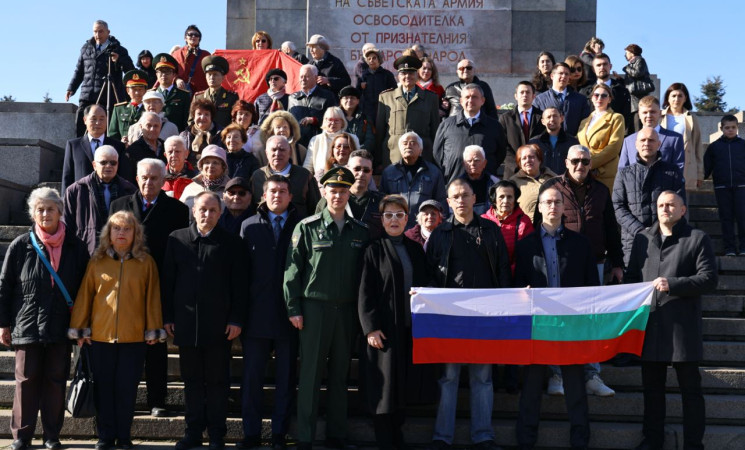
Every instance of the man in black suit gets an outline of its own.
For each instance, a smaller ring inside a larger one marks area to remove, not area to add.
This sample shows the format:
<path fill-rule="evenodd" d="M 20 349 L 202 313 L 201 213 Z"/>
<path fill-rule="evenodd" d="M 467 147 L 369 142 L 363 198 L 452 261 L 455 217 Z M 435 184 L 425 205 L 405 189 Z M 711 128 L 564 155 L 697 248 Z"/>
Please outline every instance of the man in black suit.
<path fill-rule="evenodd" d="M 600 285 L 595 257 L 589 241 L 585 236 L 565 228 L 563 224 L 564 200 L 562 193 L 555 187 L 550 187 L 540 193 L 538 207 L 543 221 L 535 231 L 518 242 L 515 249 L 516 260 L 514 286 L 519 287 L 575 287 Z M 570 424 L 570 441 L 572 448 L 582 449 L 587 448 L 590 432 L 584 370 L 583 364 L 561 365 L 566 402 Z M 543 383 L 546 366 L 538 364 L 525 366 L 524 383 L 519 405 L 519 414 L 516 426 L 517 441 L 520 448 L 533 448 L 537 441 Z"/>
<path fill-rule="evenodd" d="M 241 228 L 241 235 L 249 250 L 247 257 L 250 279 L 246 321 L 241 337 L 243 353 L 242 409 L 244 438 L 236 447 L 248 449 L 260 446 L 262 425 L 262 392 L 264 384 L 266 365 L 274 350 L 275 384 L 274 408 L 272 416 L 272 445 L 274 449 L 285 449 L 285 435 L 289 427 L 290 412 L 295 390 L 295 370 L 298 348 L 298 332 L 287 319 L 287 312 L 282 291 L 285 262 L 292 232 L 300 219 L 293 204 L 289 178 L 274 173 L 264 181 L 263 200 L 258 207 L 257 214 L 244 221 Z"/>
<path fill-rule="evenodd" d="M 507 142 L 506 153 L 504 160 L 504 170 L 503 179 L 509 179 L 516 171 L 516 152 L 519 147 L 528 143 L 530 139 L 541 134 L 545 129 L 541 122 L 541 109 L 532 105 L 535 98 L 535 87 L 530 81 L 520 81 L 517 86 L 515 93 L 516 107 L 512 110 L 500 115 L 499 120 L 505 133 Z"/>
<path fill-rule="evenodd" d="M 131 211 L 143 225 L 146 244 L 158 268 L 159 273 L 163 274 L 163 262 L 168 237 L 174 230 L 189 227 L 189 211 L 187 206 L 178 200 L 168 196 L 162 189 L 165 181 L 166 166 L 162 161 L 152 158 L 145 158 L 138 162 L 136 179 L 140 190 L 132 195 L 119 198 L 111 203 L 110 214 L 120 211 Z M 165 406 L 167 383 L 167 344 L 163 342 L 147 346 L 145 365 L 147 384 L 147 402 L 153 416 L 158 417 L 168 416 Z"/>
<path fill-rule="evenodd" d="M 94 151 L 104 145 L 113 146 L 119 154 L 119 170 L 126 164 L 122 157 L 124 146 L 120 141 L 109 138 L 105 135 L 107 123 L 106 111 L 103 107 L 93 104 L 84 109 L 84 120 L 87 131 L 83 136 L 68 140 L 66 144 L 64 159 L 62 178 L 61 192 L 64 193 L 67 187 L 93 172 Z"/>

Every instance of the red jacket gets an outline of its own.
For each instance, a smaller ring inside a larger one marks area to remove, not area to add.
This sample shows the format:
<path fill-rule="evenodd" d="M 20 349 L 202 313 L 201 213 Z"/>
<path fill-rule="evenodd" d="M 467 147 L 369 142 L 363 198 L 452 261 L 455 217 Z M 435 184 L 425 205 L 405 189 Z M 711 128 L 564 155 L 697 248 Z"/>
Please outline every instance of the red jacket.
<path fill-rule="evenodd" d="M 514 250 L 517 241 L 522 239 L 535 230 L 530 219 L 516 204 L 515 210 L 506 218 L 502 221 L 499 220 L 493 208 L 491 208 L 485 213 L 481 217 L 488 219 L 499 225 L 507 247 L 511 268 L 513 275 L 515 270 L 515 261 Z"/>
<path fill-rule="evenodd" d="M 176 75 L 178 79 L 182 79 L 187 85 L 187 89 L 190 89 L 192 94 L 208 89 L 205 75 L 201 65 L 202 60 L 211 53 L 200 48 L 196 63 L 194 67 L 194 73 L 189 84 L 189 75 L 194 64 L 195 55 L 188 52 L 188 45 L 184 45 L 179 49 L 175 51 L 172 55 L 178 63 L 178 67 Z"/>

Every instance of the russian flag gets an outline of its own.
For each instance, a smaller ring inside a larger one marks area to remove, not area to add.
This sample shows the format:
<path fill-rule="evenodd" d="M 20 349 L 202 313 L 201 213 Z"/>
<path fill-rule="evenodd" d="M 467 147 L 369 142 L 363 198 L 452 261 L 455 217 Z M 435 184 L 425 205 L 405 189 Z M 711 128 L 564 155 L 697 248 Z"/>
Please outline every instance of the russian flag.
<path fill-rule="evenodd" d="M 646 326 L 654 290 L 651 282 L 621 285 L 568 288 L 465 289 L 415 288 L 416 294 L 411 297 L 413 352 L 413 363 L 544 364 L 563 365 L 589 363 L 608 360 L 619 353 L 641 354 Z"/>

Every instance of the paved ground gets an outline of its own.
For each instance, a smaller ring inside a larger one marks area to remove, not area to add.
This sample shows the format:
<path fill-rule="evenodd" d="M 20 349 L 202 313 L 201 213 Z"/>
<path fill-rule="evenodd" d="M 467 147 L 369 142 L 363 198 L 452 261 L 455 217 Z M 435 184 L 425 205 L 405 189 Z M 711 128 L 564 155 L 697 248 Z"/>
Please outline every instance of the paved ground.
<path fill-rule="evenodd" d="M 133 440 L 136 450 L 158 450 L 173 449 L 175 445 L 175 441 L 145 441 Z M 97 441 L 93 440 L 88 441 L 84 440 L 62 440 L 64 449 L 75 450 L 79 449 L 81 450 L 86 449 L 93 450 L 96 442 Z M 0 439 L 0 448 L 4 449 L 8 448 L 12 442 L 12 439 Z M 44 449 L 43 442 L 39 439 L 35 439 L 32 443 L 34 449 Z M 359 447 L 359 450 L 372 450 L 374 447 Z M 228 449 L 235 448 L 233 443 L 229 443 L 227 446 Z M 261 447 L 269 449 L 272 447 Z M 205 449 L 208 447 L 200 447 Z M 294 447 L 288 447 L 291 449 Z"/>

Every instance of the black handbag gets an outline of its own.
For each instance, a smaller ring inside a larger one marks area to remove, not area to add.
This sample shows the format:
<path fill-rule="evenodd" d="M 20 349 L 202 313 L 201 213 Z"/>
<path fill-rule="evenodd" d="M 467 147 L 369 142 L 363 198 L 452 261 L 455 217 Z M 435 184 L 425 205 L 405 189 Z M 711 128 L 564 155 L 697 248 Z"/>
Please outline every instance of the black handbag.
<path fill-rule="evenodd" d="M 629 86 L 628 85 L 630 94 L 640 98 L 650 93 L 655 91 L 655 85 L 649 77 L 645 77 L 647 78 L 634 80 Z"/>
<path fill-rule="evenodd" d="M 77 361 L 75 374 L 69 388 L 66 401 L 66 408 L 73 418 L 88 418 L 96 416 L 96 411 L 94 393 L 94 381 L 91 372 L 88 357 L 88 350 L 84 344 L 80 349 L 80 353 Z"/>

